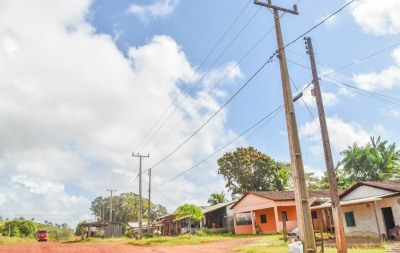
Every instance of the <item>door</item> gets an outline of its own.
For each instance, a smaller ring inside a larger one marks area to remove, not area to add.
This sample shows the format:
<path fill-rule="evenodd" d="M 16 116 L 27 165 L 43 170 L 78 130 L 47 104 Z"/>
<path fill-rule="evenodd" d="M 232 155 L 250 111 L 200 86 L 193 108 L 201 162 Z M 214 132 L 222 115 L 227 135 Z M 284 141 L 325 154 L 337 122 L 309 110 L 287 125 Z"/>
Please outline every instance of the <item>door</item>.
<path fill-rule="evenodd" d="M 382 208 L 382 213 L 384 220 L 386 231 L 386 235 L 387 233 L 389 240 L 390 238 L 388 231 L 388 230 L 394 228 L 395 226 L 394 218 L 393 217 L 392 208 L 390 207 L 385 207 L 387 208 Z"/>

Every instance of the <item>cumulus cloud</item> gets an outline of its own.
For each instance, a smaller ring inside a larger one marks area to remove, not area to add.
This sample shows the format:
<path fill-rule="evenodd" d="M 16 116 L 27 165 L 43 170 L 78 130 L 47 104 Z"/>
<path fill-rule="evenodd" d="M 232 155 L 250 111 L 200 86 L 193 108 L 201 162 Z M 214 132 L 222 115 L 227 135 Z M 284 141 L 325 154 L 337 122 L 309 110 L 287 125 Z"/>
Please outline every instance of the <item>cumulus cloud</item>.
<path fill-rule="evenodd" d="M 188 96 L 183 107 L 171 106 L 176 111 L 147 144 L 138 146 L 159 117 L 181 91 L 181 84 L 188 82 L 195 72 L 181 48 L 172 37 L 160 35 L 149 39 L 148 43 L 131 47 L 126 56 L 118 50 L 111 36 L 96 33 L 94 28 L 85 20 L 91 1 L 43 1 L 28 2 L 21 0 L 11 0 L 0 8 L 0 66 L 2 73 L 0 80 L 0 137 L 2 141 L 0 148 L 0 173 L 5 176 L 0 179 L 0 190 L 8 195 L 0 195 L 0 211 L 12 218 L 23 210 L 32 210 L 38 215 L 53 209 L 55 214 L 64 210 L 74 210 L 74 219 L 88 219 L 90 201 L 100 195 L 107 195 L 106 188 L 118 188 L 118 193 L 125 191 L 137 191 L 137 182 L 133 180 L 140 162 L 131 156 L 132 152 L 146 152 L 154 150 L 143 162 L 144 169 L 163 159 L 204 123 L 219 106 L 220 95 L 224 92 L 221 86 L 204 99 L 196 109 L 190 110 L 197 104 L 207 88 L 212 86 L 212 80 L 201 84 L 194 94 Z M 170 158 L 154 168 L 154 182 L 160 182 L 189 168 L 221 146 L 221 142 L 232 137 L 234 133 L 225 129 L 226 112 L 221 112 Z M 215 180 L 221 184 L 216 174 L 205 182 L 195 180 L 188 182 L 188 187 L 196 189 L 199 184 L 204 186 Z M 240 69 L 236 69 L 225 82 L 233 82 L 241 76 Z M 180 202 L 185 198 L 183 192 L 169 197 Z M 170 210 L 175 206 L 168 206 L 162 198 L 154 198 L 155 203 L 165 204 Z M 43 199 L 45 191 L 52 194 Z M 166 4 L 175 7 L 177 1 Z M 65 221 L 75 222 L 71 218 L 65 217 Z M 16 207 L 10 203 L 19 203 Z"/>
<path fill-rule="evenodd" d="M 335 93 L 327 92 L 322 92 L 322 100 L 325 107 L 328 107 L 337 105 L 340 101 L 336 94 Z M 310 87 L 303 91 L 303 95 L 302 98 L 304 102 L 307 106 L 312 106 L 316 105 L 315 97 L 312 95 L 312 91 L 313 87 L 311 85 Z"/>
<path fill-rule="evenodd" d="M 397 65 L 392 65 L 385 69 L 380 72 L 374 72 L 362 74 L 353 74 L 353 80 L 357 85 L 359 87 L 366 90 L 371 91 L 381 89 L 389 89 L 400 86 L 400 47 L 395 49 L 391 55 Z"/>
<path fill-rule="evenodd" d="M 165 17 L 169 15 L 174 12 L 175 9 L 179 2 L 179 0 L 158 0 L 153 3 L 149 5 L 143 5 L 133 4 L 125 11 L 128 13 L 133 14 L 139 17 L 139 18 L 142 22 L 147 23 L 151 21 L 152 19 Z"/>
<path fill-rule="evenodd" d="M 366 33 L 370 33 L 378 36 L 399 34 L 400 30 L 400 6 L 397 1 L 389 0 L 382 0 L 378 2 L 373 0 L 360 0 L 355 2 L 350 5 L 351 13 L 355 21 Z"/>
<path fill-rule="evenodd" d="M 360 145 L 365 145 L 369 141 L 371 134 L 365 130 L 362 126 L 355 122 L 346 122 L 342 119 L 336 116 L 334 117 L 329 117 L 326 119 L 330 138 L 330 142 L 333 147 L 339 152 L 356 143 Z M 302 138 L 309 138 L 311 143 L 310 148 L 311 153 L 316 156 L 323 157 L 323 152 L 321 138 L 321 132 L 319 124 L 319 119 L 316 119 L 313 121 L 305 124 L 299 128 L 299 133 Z"/>

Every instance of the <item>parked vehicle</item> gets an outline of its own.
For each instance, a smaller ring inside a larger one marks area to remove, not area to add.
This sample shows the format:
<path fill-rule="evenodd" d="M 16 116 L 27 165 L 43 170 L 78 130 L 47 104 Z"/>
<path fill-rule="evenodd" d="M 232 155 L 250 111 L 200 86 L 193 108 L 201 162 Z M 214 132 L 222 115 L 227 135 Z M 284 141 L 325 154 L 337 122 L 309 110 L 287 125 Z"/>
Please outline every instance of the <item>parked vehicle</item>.
<path fill-rule="evenodd" d="M 39 229 L 37 236 L 37 240 L 40 242 L 41 241 L 46 241 L 47 243 L 48 239 L 48 234 L 46 229 Z"/>

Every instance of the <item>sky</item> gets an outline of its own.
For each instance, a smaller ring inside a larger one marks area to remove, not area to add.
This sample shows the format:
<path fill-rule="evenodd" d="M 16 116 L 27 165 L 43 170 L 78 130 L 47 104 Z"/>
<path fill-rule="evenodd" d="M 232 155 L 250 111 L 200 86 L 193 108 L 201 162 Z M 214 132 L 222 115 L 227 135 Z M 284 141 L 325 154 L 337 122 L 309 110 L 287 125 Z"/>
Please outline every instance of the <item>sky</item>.
<path fill-rule="evenodd" d="M 66 223 L 73 227 L 80 221 L 95 219 L 89 210 L 91 201 L 98 196 L 109 196 L 107 189 L 118 190 L 112 194 L 139 191 L 138 175 L 140 160 L 136 155 L 142 155 L 143 195 L 147 198 L 148 172 L 151 167 L 152 202 L 166 206 L 170 213 L 184 203 L 206 205 L 211 193 L 223 191 L 229 197 L 223 177 L 217 173 L 219 157 L 240 147 L 252 146 L 278 161 L 290 162 L 287 132 L 284 111 L 279 109 L 283 102 L 279 63 L 276 57 L 268 61 L 277 49 L 273 18 L 269 9 L 256 5 L 252 1 L 108 0 L 31 1 L 15 0 L 0 0 L 0 217 L 5 218 L 24 217 L 43 222 Z M 355 143 L 365 145 L 372 136 L 379 136 L 390 143 L 400 143 L 400 5 L 398 1 L 381 0 L 378 5 L 372 0 L 315 1 L 311 0 L 274 0 L 273 4 L 288 8 L 297 3 L 299 15 L 287 14 L 280 16 L 293 96 L 302 91 L 304 96 L 295 103 L 296 116 L 305 171 L 321 176 L 325 167 L 315 100 L 311 95 L 312 77 L 303 37 L 311 37 L 316 58 L 334 161 L 341 160 L 340 152 Z"/>

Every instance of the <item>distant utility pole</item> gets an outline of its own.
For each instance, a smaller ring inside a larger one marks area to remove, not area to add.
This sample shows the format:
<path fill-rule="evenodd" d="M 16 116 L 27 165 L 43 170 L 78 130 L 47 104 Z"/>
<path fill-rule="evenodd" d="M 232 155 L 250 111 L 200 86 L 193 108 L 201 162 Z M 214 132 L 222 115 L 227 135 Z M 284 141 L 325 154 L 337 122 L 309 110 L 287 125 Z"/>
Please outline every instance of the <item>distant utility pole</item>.
<path fill-rule="evenodd" d="M 268 3 L 260 2 L 258 0 L 254 0 L 254 3 L 268 8 L 273 9 L 274 18 L 278 49 L 278 58 L 279 58 L 285 110 L 288 135 L 290 149 L 291 163 L 294 185 L 295 200 L 296 204 L 297 217 L 299 228 L 299 235 L 303 243 L 304 252 L 316 252 L 316 246 L 314 232 L 311 215 L 307 188 L 305 178 L 304 168 L 302 158 L 299 138 L 291 89 L 287 65 L 282 34 L 279 17 L 279 11 L 298 15 L 297 7 L 295 4 L 293 10 L 283 8 L 278 6 L 272 5 L 272 1 L 268 0 Z"/>
<path fill-rule="evenodd" d="M 150 227 L 151 223 L 150 218 L 151 220 L 151 204 L 150 206 L 151 200 L 151 168 L 150 168 L 148 173 L 149 175 L 149 180 L 148 197 L 148 224 L 147 229 L 148 227 L 148 233 L 152 232 L 151 231 Z"/>
<path fill-rule="evenodd" d="M 110 207 L 110 216 L 109 221 L 112 222 L 112 213 L 113 207 L 112 202 L 113 192 L 116 192 L 117 190 L 118 189 L 113 190 L 109 189 L 107 189 L 108 192 L 109 190 L 111 194 Z"/>
<path fill-rule="evenodd" d="M 139 153 L 137 154 L 133 153 L 132 156 L 135 157 L 139 157 L 140 162 L 139 171 L 139 209 L 138 226 L 139 224 L 138 237 L 141 238 L 142 238 L 142 216 L 143 212 L 142 197 L 142 174 L 142 158 L 147 158 L 149 157 L 149 153 L 147 156 L 140 155 Z"/>
<path fill-rule="evenodd" d="M 313 81 L 314 86 L 313 93 L 316 99 L 321 130 L 323 145 L 325 156 L 325 160 L 327 168 L 327 172 L 330 191 L 331 202 L 332 206 L 332 213 L 335 229 L 336 241 L 337 253 L 347 253 L 347 248 L 343 224 L 343 220 L 341 214 L 341 210 L 337 185 L 333 161 L 332 156 L 330 143 L 326 120 L 324 110 L 323 104 L 315 60 L 311 38 L 305 38 L 308 51 L 307 52 L 309 55 L 312 69 Z"/>

